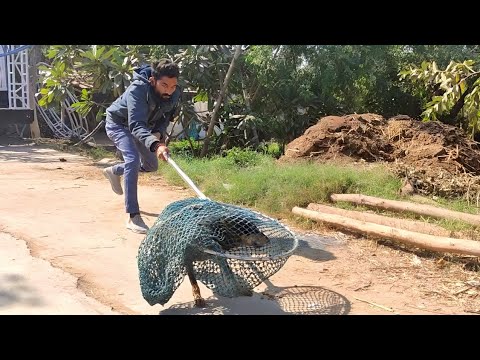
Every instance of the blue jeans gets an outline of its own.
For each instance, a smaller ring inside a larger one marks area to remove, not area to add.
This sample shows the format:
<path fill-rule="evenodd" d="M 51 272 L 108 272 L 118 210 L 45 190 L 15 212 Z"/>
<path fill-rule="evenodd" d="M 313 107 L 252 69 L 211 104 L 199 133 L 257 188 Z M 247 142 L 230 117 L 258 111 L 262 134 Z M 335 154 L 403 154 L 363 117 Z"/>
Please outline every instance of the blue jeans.
<path fill-rule="evenodd" d="M 153 172 L 158 169 L 158 159 L 155 152 L 153 153 L 142 143 L 132 135 L 128 128 L 107 120 L 105 127 L 107 135 L 113 142 L 117 148 L 122 154 L 124 162 L 113 166 L 112 170 L 115 175 L 124 176 L 125 207 L 127 213 L 140 213 L 137 192 L 138 175 L 139 171 Z"/>

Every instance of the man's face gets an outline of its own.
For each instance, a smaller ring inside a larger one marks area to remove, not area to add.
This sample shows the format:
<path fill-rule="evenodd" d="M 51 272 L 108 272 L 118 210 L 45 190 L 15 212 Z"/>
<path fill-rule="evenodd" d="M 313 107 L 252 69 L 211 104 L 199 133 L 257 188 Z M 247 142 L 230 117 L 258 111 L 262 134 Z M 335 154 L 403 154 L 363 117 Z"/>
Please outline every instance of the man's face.
<path fill-rule="evenodd" d="M 177 78 L 174 77 L 172 78 L 165 76 L 164 76 L 157 80 L 156 80 L 152 78 L 151 79 L 152 84 L 154 87 L 157 94 L 163 99 L 169 99 L 172 94 L 176 89 L 177 85 Z"/>

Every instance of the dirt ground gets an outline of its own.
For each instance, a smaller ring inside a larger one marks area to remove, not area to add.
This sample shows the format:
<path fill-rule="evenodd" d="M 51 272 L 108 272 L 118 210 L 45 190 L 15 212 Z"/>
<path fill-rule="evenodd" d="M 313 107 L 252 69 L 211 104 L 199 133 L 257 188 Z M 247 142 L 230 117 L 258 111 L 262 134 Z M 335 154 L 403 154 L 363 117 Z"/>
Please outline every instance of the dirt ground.
<path fill-rule="evenodd" d="M 467 134 L 459 128 L 436 121 L 424 122 L 400 115 L 387 119 L 377 114 L 354 114 L 342 116 L 325 116 L 286 146 L 286 154 L 280 160 L 287 161 L 295 161 L 299 159 L 314 159 L 321 162 L 350 163 L 354 162 L 383 163 L 399 176 L 408 179 L 416 192 L 428 195 L 439 195 L 445 197 L 463 196 L 477 202 L 480 195 L 480 144 L 468 138 Z"/>
<path fill-rule="evenodd" d="M 8 234 L 0 233 L 1 250 L 0 255 L 0 315 L 5 314 L 50 314 L 69 315 L 86 314 L 90 315 L 103 314 L 118 314 L 107 307 L 93 298 L 88 296 L 77 287 L 77 278 L 58 268 L 53 267 L 48 261 L 31 256 L 25 242 L 14 238 Z"/>
<path fill-rule="evenodd" d="M 101 173 L 106 162 L 96 163 L 89 159 L 34 145 L 18 145 L 0 146 L 0 270 L 0 314 L 66 313 L 99 314 L 412 314 L 465 314 L 480 313 L 480 275 L 462 262 L 452 262 L 425 254 L 329 230 L 307 233 L 287 224 L 298 234 L 300 247 L 280 271 L 256 289 L 253 296 L 230 299 L 214 297 L 206 287 L 199 285 L 209 307 L 202 309 L 192 308 L 192 294 L 188 280 L 184 282 L 165 306 L 147 304 L 140 292 L 136 255 L 143 236 L 126 230 L 122 196 L 115 195 Z M 195 195 L 179 183 L 178 187 L 167 186 L 159 176 L 141 174 L 139 196 L 141 209 L 147 224 L 151 225 L 164 207 L 170 202 Z"/>

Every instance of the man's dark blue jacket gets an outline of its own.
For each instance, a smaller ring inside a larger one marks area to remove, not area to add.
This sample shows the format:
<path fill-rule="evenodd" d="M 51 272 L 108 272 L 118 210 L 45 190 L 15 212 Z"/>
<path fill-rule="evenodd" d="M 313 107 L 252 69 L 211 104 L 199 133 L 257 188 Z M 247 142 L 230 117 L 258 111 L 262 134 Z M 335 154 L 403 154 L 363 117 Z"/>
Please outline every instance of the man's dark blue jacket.
<path fill-rule="evenodd" d="M 134 70 L 132 83 L 127 88 L 124 93 L 111 104 L 107 109 L 107 120 L 128 127 L 132 134 L 149 149 L 151 149 L 151 145 L 158 140 L 152 133 L 159 132 L 165 142 L 167 126 L 173 117 L 181 95 L 181 90 L 179 86 L 168 100 L 161 99 L 155 92 L 154 87 L 148 82 L 152 72 L 151 66 L 146 65 Z"/>

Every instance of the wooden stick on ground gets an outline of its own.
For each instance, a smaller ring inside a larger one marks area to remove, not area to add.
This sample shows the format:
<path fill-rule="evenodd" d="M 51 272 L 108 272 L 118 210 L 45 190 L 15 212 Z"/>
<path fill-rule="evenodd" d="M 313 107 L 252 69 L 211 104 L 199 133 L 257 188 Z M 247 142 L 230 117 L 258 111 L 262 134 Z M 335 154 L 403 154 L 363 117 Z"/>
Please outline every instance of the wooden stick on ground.
<path fill-rule="evenodd" d="M 357 220 L 389 226 L 406 230 L 419 232 L 433 235 L 450 236 L 451 232 L 448 230 L 436 225 L 423 222 L 405 219 L 401 219 L 358 211 L 351 211 L 320 204 L 310 203 L 306 209 L 322 212 L 322 213 L 339 215 L 349 217 Z"/>
<path fill-rule="evenodd" d="M 478 226 L 480 225 L 480 216 L 461 212 L 453 211 L 436 207 L 429 205 L 393 200 L 389 200 L 358 194 L 332 194 L 331 197 L 332 201 L 345 201 L 363 205 L 386 209 L 387 210 L 402 211 L 406 211 L 422 215 L 435 217 L 463 221 L 470 224 Z"/>
<path fill-rule="evenodd" d="M 453 238 L 436 236 L 409 231 L 357 220 L 338 215 L 330 214 L 326 214 L 298 207 L 294 207 L 291 211 L 295 214 L 319 221 L 381 238 L 394 240 L 420 248 L 441 252 L 456 253 L 480 256 L 480 242 L 471 240 L 457 239 Z"/>
<path fill-rule="evenodd" d="M 378 304 L 365 300 L 355 297 L 353 298 L 359 301 L 364 302 L 377 307 L 390 312 L 394 312 L 394 310 L 392 308 L 386 307 L 382 305 Z"/>

